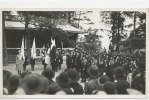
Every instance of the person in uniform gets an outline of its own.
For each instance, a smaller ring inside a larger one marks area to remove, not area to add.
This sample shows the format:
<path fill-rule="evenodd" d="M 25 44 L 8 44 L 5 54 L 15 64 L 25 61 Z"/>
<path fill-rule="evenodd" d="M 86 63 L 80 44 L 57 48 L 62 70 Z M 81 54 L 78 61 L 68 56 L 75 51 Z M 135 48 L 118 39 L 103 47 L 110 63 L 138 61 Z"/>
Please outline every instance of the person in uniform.
<path fill-rule="evenodd" d="M 28 58 L 27 51 L 25 51 L 25 60 L 23 65 L 23 69 L 25 72 L 26 69 L 27 64 L 28 66 Z"/>
<path fill-rule="evenodd" d="M 16 71 L 17 69 L 19 76 L 21 74 L 23 67 L 24 59 L 22 54 L 21 53 L 21 49 L 20 51 L 19 49 L 18 54 L 16 57 Z"/>
<path fill-rule="evenodd" d="M 32 71 L 34 71 L 34 68 L 36 60 L 35 58 L 31 58 L 31 61 L 30 62 Z"/>

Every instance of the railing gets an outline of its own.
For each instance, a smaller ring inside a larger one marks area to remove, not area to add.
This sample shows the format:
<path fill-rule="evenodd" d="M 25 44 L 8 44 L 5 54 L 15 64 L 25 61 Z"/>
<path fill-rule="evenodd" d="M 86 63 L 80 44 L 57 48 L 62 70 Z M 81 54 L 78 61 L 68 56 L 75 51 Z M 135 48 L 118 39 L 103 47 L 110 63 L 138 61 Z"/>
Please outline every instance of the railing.
<path fill-rule="evenodd" d="M 7 48 L 7 51 L 8 55 L 17 55 L 18 50 L 21 50 L 21 48 Z M 43 48 L 36 48 L 36 54 L 37 58 L 41 58 L 41 55 Z M 26 49 L 25 48 L 25 50 L 26 50 Z"/>
<path fill-rule="evenodd" d="M 20 48 L 7 48 L 7 54 L 10 55 L 17 55 L 19 49 L 20 50 L 22 49 Z M 36 48 L 36 54 L 37 58 L 41 58 L 43 48 Z M 63 48 L 63 55 L 65 55 L 67 50 L 73 50 L 75 48 Z M 56 48 L 59 49 L 61 48 Z M 31 48 L 30 47 L 30 49 L 31 49 Z M 26 49 L 25 48 L 25 50 L 26 50 Z"/>

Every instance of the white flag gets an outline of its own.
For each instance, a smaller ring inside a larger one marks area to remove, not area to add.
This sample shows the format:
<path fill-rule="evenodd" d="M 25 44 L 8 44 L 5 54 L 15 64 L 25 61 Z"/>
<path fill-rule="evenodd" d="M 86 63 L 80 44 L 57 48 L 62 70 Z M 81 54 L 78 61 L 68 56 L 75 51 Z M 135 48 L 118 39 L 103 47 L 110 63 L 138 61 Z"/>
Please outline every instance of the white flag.
<path fill-rule="evenodd" d="M 35 42 L 35 38 L 34 38 L 32 47 L 31 52 L 31 58 L 35 59 L 36 57 L 36 47 Z"/>
<path fill-rule="evenodd" d="M 25 58 L 24 51 L 24 36 L 22 39 L 21 52 L 22 55 L 24 59 Z"/>

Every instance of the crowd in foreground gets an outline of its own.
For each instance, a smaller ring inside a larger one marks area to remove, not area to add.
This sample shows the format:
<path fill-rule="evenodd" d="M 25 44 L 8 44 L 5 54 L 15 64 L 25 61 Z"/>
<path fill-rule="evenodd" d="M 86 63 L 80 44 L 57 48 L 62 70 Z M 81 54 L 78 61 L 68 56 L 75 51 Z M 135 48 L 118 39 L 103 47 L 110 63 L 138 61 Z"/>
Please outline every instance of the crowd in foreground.
<path fill-rule="evenodd" d="M 124 54 L 120 53 L 103 53 L 97 56 L 92 56 L 88 54 L 80 52 L 75 53 L 71 51 L 67 55 L 67 59 L 66 63 L 67 65 L 67 69 L 66 69 L 62 72 L 55 78 L 55 71 L 51 69 L 53 68 L 48 66 L 47 66 L 41 74 L 37 74 L 29 72 L 30 71 L 25 71 L 19 75 L 13 75 L 9 72 L 4 70 L 3 73 L 4 80 L 3 81 L 4 88 L 3 89 L 3 93 L 6 95 L 33 95 L 38 94 L 57 95 L 62 94 L 60 95 L 65 95 L 70 94 L 68 95 L 79 94 L 83 94 L 90 95 L 88 94 L 105 95 L 116 95 L 114 94 L 121 95 L 121 94 L 134 95 L 145 94 L 145 77 L 144 73 L 145 72 L 140 69 L 141 64 L 136 61 L 140 62 L 142 58 L 135 57 L 135 58 L 131 57 L 125 53 Z M 81 77 L 81 82 L 83 82 L 84 86 L 80 85 L 80 79 Z M 140 56 L 145 56 L 144 54 L 140 53 Z"/>

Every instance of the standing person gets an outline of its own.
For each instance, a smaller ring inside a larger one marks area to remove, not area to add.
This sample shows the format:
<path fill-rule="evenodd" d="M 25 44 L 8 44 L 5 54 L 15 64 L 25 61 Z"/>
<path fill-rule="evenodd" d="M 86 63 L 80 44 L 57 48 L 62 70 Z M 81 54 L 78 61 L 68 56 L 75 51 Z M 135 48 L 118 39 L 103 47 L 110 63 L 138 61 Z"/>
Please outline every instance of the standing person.
<path fill-rule="evenodd" d="M 20 75 L 23 68 L 24 59 L 22 54 L 21 53 L 21 49 L 20 51 L 19 49 L 18 54 L 16 58 L 16 70 L 17 70 L 19 75 Z"/>
<path fill-rule="evenodd" d="M 32 71 L 34 71 L 34 68 L 36 60 L 35 58 L 31 58 L 31 63 L 30 61 Z"/>
<path fill-rule="evenodd" d="M 28 66 L 28 58 L 27 51 L 25 51 L 25 60 L 23 65 L 23 69 L 25 72 L 26 69 L 27 64 Z"/>
<path fill-rule="evenodd" d="M 82 60 L 81 73 L 82 82 L 86 82 L 87 74 L 87 61 L 85 57 L 83 55 Z"/>
<path fill-rule="evenodd" d="M 42 53 L 41 57 L 42 55 L 42 64 L 44 65 L 44 69 L 45 69 L 47 64 L 45 63 L 46 51 L 47 50 L 43 50 Z"/>

